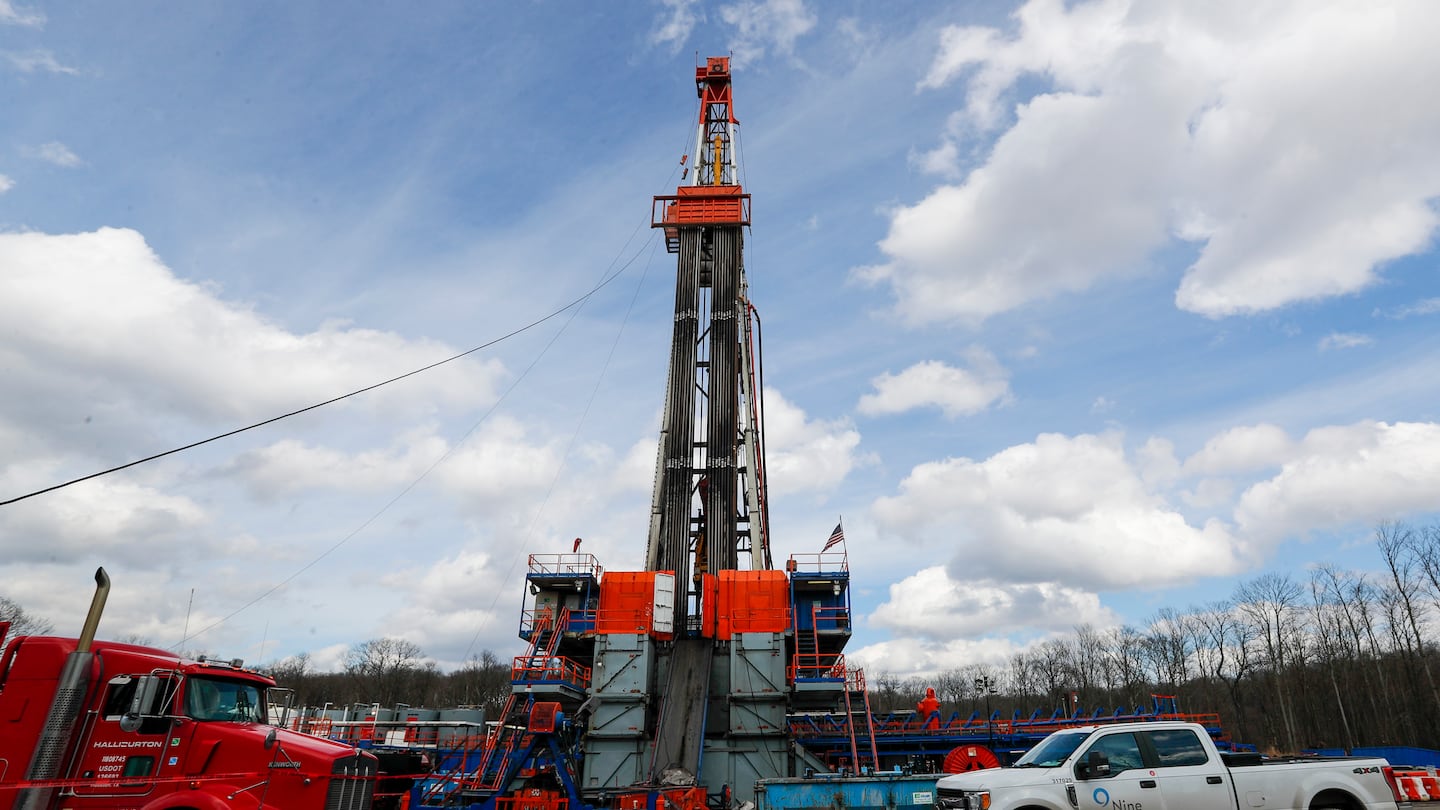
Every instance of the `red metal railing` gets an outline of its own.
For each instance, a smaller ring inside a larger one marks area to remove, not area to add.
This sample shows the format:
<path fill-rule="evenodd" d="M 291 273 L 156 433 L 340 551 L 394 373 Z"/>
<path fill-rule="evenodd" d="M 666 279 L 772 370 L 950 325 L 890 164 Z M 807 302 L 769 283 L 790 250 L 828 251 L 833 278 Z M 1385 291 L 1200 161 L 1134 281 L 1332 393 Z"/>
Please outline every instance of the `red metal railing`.
<path fill-rule="evenodd" d="M 511 678 L 513 682 L 538 681 L 559 681 L 568 683 L 582 689 L 588 686 L 591 676 L 591 668 L 583 666 L 563 656 L 528 655 L 514 657 L 512 667 Z"/>
<path fill-rule="evenodd" d="M 835 680 L 843 682 L 847 676 L 844 655 L 833 653 L 805 653 L 795 655 L 788 670 L 789 682 L 794 683 L 797 679 L 820 680 Z"/>

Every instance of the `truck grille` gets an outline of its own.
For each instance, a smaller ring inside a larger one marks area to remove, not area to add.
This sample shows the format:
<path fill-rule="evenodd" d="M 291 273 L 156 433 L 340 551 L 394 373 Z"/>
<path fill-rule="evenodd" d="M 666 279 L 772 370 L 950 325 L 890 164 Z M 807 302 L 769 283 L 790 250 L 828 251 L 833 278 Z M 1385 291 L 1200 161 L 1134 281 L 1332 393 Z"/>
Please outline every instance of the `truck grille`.
<path fill-rule="evenodd" d="M 935 807 L 941 810 L 969 810 L 970 804 L 964 791 L 946 788 L 937 788 Z"/>
<path fill-rule="evenodd" d="M 371 806 L 376 770 L 376 760 L 372 757 L 361 755 L 358 751 L 355 755 L 342 758 L 337 760 L 332 770 L 332 776 L 326 799 L 325 810 L 369 810 Z"/>

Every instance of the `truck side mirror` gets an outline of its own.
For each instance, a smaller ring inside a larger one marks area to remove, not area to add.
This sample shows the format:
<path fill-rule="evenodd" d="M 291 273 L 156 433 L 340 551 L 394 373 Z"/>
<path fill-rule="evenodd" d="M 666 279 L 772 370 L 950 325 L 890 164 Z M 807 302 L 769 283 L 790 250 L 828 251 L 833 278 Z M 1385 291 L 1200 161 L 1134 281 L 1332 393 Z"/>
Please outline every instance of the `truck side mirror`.
<path fill-rule="evenodd" d="M 152 675 L 146 675 L 138 678 L 134 697 L 129 710 L 126 714 L 140 716 L 149 712 L 154 704 L 157 692 L 160 685 L 158 678 Z"/>
<path fill-rule="evenodd" d="M 136 712 L 131 711 L 124 714 L 120 717 L 118 724 L 121 730 L 128 733 L 133 733 L 138 731 L 141 725 L 141 716 Z"/>
<path fill-rule="evenodd" d="M 1076 766 L 1076 778 L 1082 780 L 1106 777 L 1110 776 L 1111 770 L 1108 758 L 1102 751 L 1090 751 L 1087 755 L 1085 760 Z"/>

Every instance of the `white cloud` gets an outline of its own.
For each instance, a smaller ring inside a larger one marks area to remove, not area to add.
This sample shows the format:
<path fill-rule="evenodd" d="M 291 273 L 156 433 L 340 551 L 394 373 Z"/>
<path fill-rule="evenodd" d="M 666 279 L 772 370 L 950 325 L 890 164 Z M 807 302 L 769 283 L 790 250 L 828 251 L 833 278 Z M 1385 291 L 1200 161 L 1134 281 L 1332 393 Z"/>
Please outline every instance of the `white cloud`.
<path fill-rule="evenodd" d="M 1199 481 L 1192 490 L 1182 493 L 1181 497 L 1187 504 L 1200 509 L 1214 509 L 1232 504 L 1236 491 L 1236 486 L 1231 480 L 1223 478 L 1207 478 Z"/>
<path fill-rule="evenodd" d="M 50 51 L 41 49 L 23 52 L 4 52 L 6 57 L 16 69 L 23 73 L 33 73 L 37 71 L 79 76 L 80 70 L 60 63 Z"/>
<path fill-rule="evenodd" d="M 916 364 L 895 375 L 886 373 L 871 380 L 875 393 L 863 395 L 856 406 L 860 412 L 869 415 L 897 414 L 924 407 L 939 407 L 948 419 L 978 413 L 996 404 L 1002 404 L 1010 399 L 1008 373 L 989 352 L 975 347 L 967 353 L 971 368 L 956 368 L 938 361 L 927 361 Z"/>
<path fill-rule="evenodd" d="M 1440 107 L 1414 104 L 1407 91 L 1415 76 L 1440 74 L 1440 56 L 1429 36 L 1440 23 L 1440 7 L 1425 2 L 1316 6 L 1305 2 L 1275 3 L 1257 11 L 1248 6 L 1112 0 L 1072 4 L 1035 0 L 1019 9 L 1014 37 L 991 28 L 951 27 L 942 32 L 940 51 L 920 87 L 934 90 L 964 76 L 964 126 L 977 133 L 1002 130 L 986 162 L 963 179 L 893 213 L 882 264 L 857 271 L 861 278 L 892 285 L 899 315 L 912 322 L 970 321 L 1147 268 L 1150 254 L 1178 238 L 1199 242 L 1199 255 L 1175 294 L 1178 307 L 1213 317 L 1269 310 L 1289 303 L 1353 292 L 1372 283 L 1381 262 L 1425 249 L 1440 217 L 1428 201 L 1440 193 L 1440 157 L 1431 146 L 1440 136 Z M 1006 99 L 1020 79 L 1040 75 L 1051 87 L 1016 107 Z M 1384 148 L 1377 149 L 1370 132 L 1388 132 Z"/>
<path fill-rule="evenodd" d="M 82 165 L 83 161 L 71 150 L 64 144 L 58 141 L 51 141 L 36 147 L 27 147 L 21 151 L 26 155 L 61 167 L 72 168 Z"/>
<path fill-rule="evenodd" d="M 916 636 L 935 641 L 951 639 L 974 639 L 989 635 L 1005 635 L 1016 632 L 1063 631 L 1083 622 L 1102 626 L 1117 623 L 1117 617 L 1100 603 L 1098 595 L 1052 582 L 1030 583 L 1011 583 L 968 577 L 956 580 L 940 565 L 921 570 L 889 586 L 889 598 L 874 611 L 868 620 L 901 636 Z"/>
<path fill-rule="evenodd" d="M 1263 424 L 1231 428 L 1211 438 L 1202 449 L 1185 460 L 1184 467 L 1187 474 L 1214 475 L 1255 472 L 1278 467 L 1295 454 L 1295 444 L 1284 430 L 1275 425 Z"/>
<path fill-rule="evenodd" d="M 912 156 L 912 161 L 924 172 L 950 178 L 955 178 L 959 176 L 959 155 L 958 148 L 954 140 L 947 138 L 935 149 L 917 154 Z"/>
<path fill-rule="evenodd" d="M 23 8 L 17 8 L 11 0 L 0 0 L 0 24 L 13 25 L 28 27 L 42 27 L 46 20 L 45 15 L 38 11 L 33 11 Z"/>
<path fill-rule="evenodd" d="M 739 0 L 720 8 L 721 20 L 738 28 L 730 46 L 738 65 L 748 65 L 759 61 L 770 51 L 786 56 L 791 54 L 797 39 L 815 27 L 818 18 L 806 6 L 804 0 Z"/>
<path fill-rule="evenodd" d="M 223 300 L 215 290 L 175 277 L 134 230 L 105 228 L 95 232 L 66 235 L 32 233 L 0 234 L 0 321 L 6 324 L 0 355 L 9 359 L 7 386 L 14 396 L 0 418 L 50 424 L 65 415 L 38 411 L 23 404 L 26 399 L 72 400 L 98 418 L 94 430 L 123 423 L 132 409 L 152 408 L 195 418 L 230 421 L 274 415 L 351 391 L 453 354 L 455 349 L 432 341 L 406 339 L 395 334 L 328 323 L 309 333 L 291 333 L 241 304 Z M 403 401 L 426 409 L 441 404 L 475 405 L 493 400 L 500 364 L 466 359 L 355 400 L 370 406 Z"/>
<path fill-rule="evenodd" d="M 192 500 L 143 483 L 119 477 L 84 482 L 31 500 L 14 503 L 0 509 L 0 536 L 12 538 L 6 545 L 6 561 L 52 563 L 92 558 L 140 569 L 163 567 L 182 557 L 203 556 L 209 547 L 200 531 L 210 521 L 206 510 Z M 32 468 L 0 467 L 0 486 L 6 494 L 18 495 L 60 480 L 51 464 L 39 464 Z"/>
<path fill-rule="evenodd" d="M 6 175 L 0 173 L 0 195 L 8 191 L 14 187 L 15 183 L 13 179 Z"/>
<path fill-rule="evenodd" d="M 1351 348 L 1372 345 L 1375 339 L 1368 335 L 1353 333 L 1346 333 L 1334 332 L 1321 339 L 1317 344 L 1320 351 Z"/>
<path fill-rule="evenodd" d="M 768 489 L 772 496 L 806 492 L 826 492 L 839 484 L 862 459 L 857 453 L 860 440 L 860 433 L 845 420 L 815 420 L 808 418 L 804 411 L 788 401 L 775 390 L 767 388 L 764 393 L 767 452 L 766 466 Z"/>
<path fill-rule="evenodd" d="M 668 13 L 658 18 L 650 35 L 650 43 L 658 45 L 669 45 L 672 52 L 676 52 L 684 45 L 695 25 L 705 19 L 703 11 L 697 12 L 698 0 L 660 0 Z"/>
<path fill-rule="evenodd" d="M 386 617 L 379 627 L 381 632 L 403 637 L 442 659 L 442 667 L 448 669 L 463 665 L 467 652 L 476 653 L 486 647 L 513 640 L 516 596 L 523 581 L 523 563 L 519 572 L 506 572 L 506 562 L 483 550 L 465 549 L 437 560 L 425 567 L 392 572 L 381 578 L 384 584 L 406 595 L 402 606 Z M 470 647 L 478 638 L 481 642 L 476 650 Z"/>
<path fill-rule="evenodd" d="M 1403 319 L 1413 316 L 1422 316 L 1440 313 L 1440 297 L 1420 299 L 1413 304 L 1397 307 L 1388 311 L 1377 310 L 1372 314 L 1396 320 Z"/>
<path fill-rule="evenodd" d="M 990 637 L 976 640 L 966 639 L 953 639 L 937 642 L 914 638 L 896 638 L 847 650 L 846 657 L 848 666 L 863 668 L 872 679 L 882 672 L 903 677 L 933 677 L 943 672 L 972 664 L 983 664 L 998 668 L 1006 667 L 1014 654 L 1022 651 L 1027 646 L 1007 639 Z"/>
<path fill-rule="evenodd" d="M 1235 510 L 1236 523 L 1246 534 L 1266 541 L 1301 535 L 1316 529 L 1337 527 L 1356 522 L 1373 522 L 1414 512 L 1440 510 L 1440 424 L 1366 421 L 1351 425 L 1325 427 L 1310 431 L 1276 476 L 1245 489 Z"/>
<path fill-rule="evenodd" d="M 960 458 L 920 464 L 903 480 L 896 495 L 877 499 L 871 509 L 881 533 L 942 549 L 953 556 L 951 565 L 968 576 L 1012 582 L 1056 582 L 1071 587 L 1104 588 L 1154 587 L 1204 576 L 1234 574 L 1243 568 L 1245 547 L 1216 519 L 1196 528 L 1148 486 L 1126 456 L 1119 434 L 1066 436 L 1042 433 L 1033 443 L 1013 446 L 983 461 Z"/>

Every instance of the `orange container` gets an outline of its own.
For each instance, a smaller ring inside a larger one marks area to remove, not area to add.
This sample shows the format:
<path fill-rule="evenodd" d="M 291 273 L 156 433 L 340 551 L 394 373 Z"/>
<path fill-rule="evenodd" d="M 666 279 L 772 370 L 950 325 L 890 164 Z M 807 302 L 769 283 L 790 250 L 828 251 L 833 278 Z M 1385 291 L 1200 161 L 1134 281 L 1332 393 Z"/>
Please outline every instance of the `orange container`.
<path fill-rule="evenodd" d="M 653 626 L 656 572 L 650 571 L 634 572 L 613 572 L 606 572 L 600 583 L 600 597 L 596 620 L 596 632 L 600 634 L 626 633 L 649 634 Z"/>
<path fill-rule="evenodd" d="M 784 632 L 789 625 L 789 596 L 788 579 L 783 571 L 767 570 L 744 571 L 723 570 L 718 573 L 719 585 L 718 599 L 716 604 L 717 638 L 729 641 L 736 633 L 751 632 Z"/>

